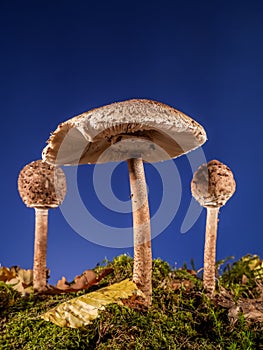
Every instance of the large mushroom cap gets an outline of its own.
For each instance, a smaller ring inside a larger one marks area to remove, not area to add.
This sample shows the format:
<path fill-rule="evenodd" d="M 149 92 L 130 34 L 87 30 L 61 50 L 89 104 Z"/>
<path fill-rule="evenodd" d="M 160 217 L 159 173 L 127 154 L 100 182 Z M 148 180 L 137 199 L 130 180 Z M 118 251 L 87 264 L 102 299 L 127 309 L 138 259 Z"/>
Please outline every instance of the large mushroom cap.
<path fill-rule="evenodd" d="M 66 179 L 63 170 L 40 160 L 38 160 L 30 163 L 25 166 L 21 171 L 18 178 L 18 190 L 23 201 L 28 207 L 48 209 L 49 208 L 53 208 L 59 206 L 62 202 L 65 196 L 66 192 Z"/>
<path fill-rule="evenodd" d="M 191 189 L 193 197 L 204 207 L 220 207 L 224 205 L 234 193 L 236 188 L 236 185 L 233 174 L 229 167 L 217 160 L 212 160 L 206 164 L 201 165 L 195 173 L 192 180 L 191 185 Z"/>
<path fill-rule="evenodd" d="M 202 126 L 192 119 L 181 112 L 167 105 L 155 101 L 140 99 L 133 99 L 108 105 L 85 112 L 59 125 L 48 140 L 48 144 L 43 151 L 43 159 L 48 163 L 60 165 L 73 165 L 91 163 L 99 163 L 119 161 L 140 157 L 149 162 L 161 161 L 177 157 L 202 145 L 206 140 L 206 134 Z"/>

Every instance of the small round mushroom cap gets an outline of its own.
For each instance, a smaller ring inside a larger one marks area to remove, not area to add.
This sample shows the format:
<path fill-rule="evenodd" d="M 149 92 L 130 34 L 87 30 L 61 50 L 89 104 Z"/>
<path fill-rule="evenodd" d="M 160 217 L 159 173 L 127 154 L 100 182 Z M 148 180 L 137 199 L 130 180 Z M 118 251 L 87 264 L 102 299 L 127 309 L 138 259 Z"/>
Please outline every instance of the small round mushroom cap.
<path fill-rule="evenodd" d="M 206 140 L 206 134 L 202 126 L 192 119 L 181 112 L 165 104 L 151 100 L 139 99 L 135 99 L 115 103 L 91 110 L 74 117 L 60 124 L 50 137 L 42 155 L 46 162 L 59 165 L 71 165 L 120 161 L 139 157 L 149 162 L 155 162 L 177 157 L 190 151 L 202 145 Z"/>
<path fill-rule="evenodd" d="M 220 207 L 224 205 L 230 198 L 234 194 L 236 187 L 236 185 L 233 174 L 229 167 L 217 160 L 212 160 L 206 164 L 201 165 L 195 173 L 192 180 L 191 185 L 191 189 L 193 197 L 204 207 Z"/>
<path fill-rule="evenodd" d="M 44 209 L 53 208 L 59 206 L 63 201 L 66 194 L 66 178 L 63 170 L 40 160 L 38 160 L 30 163 L 25 166 L 21 171 L 18 178 L 18 190 L 21 197 L 23 201 L 27 207 L 40 208 Z"/>

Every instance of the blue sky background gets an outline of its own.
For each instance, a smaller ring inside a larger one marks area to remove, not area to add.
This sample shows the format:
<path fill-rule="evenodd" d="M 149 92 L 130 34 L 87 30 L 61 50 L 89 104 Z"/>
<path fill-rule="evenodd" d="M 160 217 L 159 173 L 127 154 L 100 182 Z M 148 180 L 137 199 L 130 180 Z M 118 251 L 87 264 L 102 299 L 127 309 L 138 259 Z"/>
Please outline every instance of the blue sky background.
<path fill-rule="evenodd" d="M 217 159 L 231 167 L 237 181 L 237 192 L 220 212 L 217 252 L 218 260 L 232 255 L 238 258 L 248 253 L 263 256 L 262 208 L 263 189 L 262 184 L 262 138 L 263 120 L 262 116 L 263 80 L 263 1 L 257 1 L 139 1 L 22 1 L 0 1 L 0 39 L 1 47 L 0 66 L 1 82 L 0 87 L 1 143 L 1 229 L 0 262 L 3 266 L 19 265 L 24 268 L 31 268 L 33 259 L 34 221 L 34 210 L 25 207 L 17 191 L 17 179 L 19 172 L 27 163 L 41 158 L 41 152 L 49 135 L 59 123 L 89 109 L 117 101 L 133 98 L 148 98 L 166 103 L 184 112 L 203 125 L 207 132 L 208 140 L 203 147 L 206 160 Z M 71 228 L 60 210 L 49 210 L 48 265 L 51 271 L 50 282 L 54 282 L 63 275 L 70 279 L 84 270 L 93 267 L 106 257 L 110 259 L 122 253 L 132 254 L 132 248 L 110 248 L 89 242 Z M 188 158 L 183 156 L 174 161 L 180 176 L 182 187 L 180 205 L 174 218 L 166 229 L 152 241 L 153 256 L 167 260 L 172 266 L 180 266 L 193 258 L 197 268 L 202 267 L 205 223 L 205 213 L 204 209 L 195 225 L 184 235 L 180 230 L 191 200 L 190 185 L 192 174 Z M 114 227 L 131 227 L 131 215 L 109 211 L 98 199 L 92 182 L 94 166 L 80 166 L 78 173 L 79 191 L 88 211 L 99 221 Z M 162 180 L 154 167 L 146 165 L 146 173 L 149 190 L 149 199 L 152 213 L 158 211 L 162 198 Z M 113 193 L 120 200 L 129 201 L 129 183 L 126 163 L 116 166 L 111 179 Z M 175 200 L 170 199 L 169 207 L 176 206 L 177 186 L 171 189 Z M 101 235 L 99 230 L 90 234 L 94 237 Z M 91 228 L 87 224 L 86 231 L 90 232 Z"/>

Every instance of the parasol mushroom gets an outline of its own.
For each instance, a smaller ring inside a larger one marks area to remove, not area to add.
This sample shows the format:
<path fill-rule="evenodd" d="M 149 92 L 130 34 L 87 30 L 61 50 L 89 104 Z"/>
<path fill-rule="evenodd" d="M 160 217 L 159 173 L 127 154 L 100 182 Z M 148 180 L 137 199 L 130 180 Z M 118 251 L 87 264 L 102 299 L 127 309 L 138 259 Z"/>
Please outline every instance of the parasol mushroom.
<path fill-rule="evenodd" d="M 18 178 L 18 190 L 21 197 L 26 206 L 35 209 L 35 237 L 34 250 L 33 287 L 35 291 L 40 292 L 44 291 L 46 288 L 47 273 L 46 262 L 47 234 L 48 228 L 48 209 L 58 207 L 62 202 L 66 193 L 66 179 L 64 173 L 61 169 L 40 160 L 36 160 L 26 165 L 21 171 Z"/>
<path fill-rule="evenodd" d="M 157 162 L 177 157 L 202 145 L 206 140 L 205 130 L 196 122 L 181 112 L 171 107 L 156 101 L 140 99 L 134 99 L 111 104 L 85 112 L 59 125 L 48 140 L 48 144 L 43 151 L 43 159 L 49 163 L 59 165 L 71 165 L 127 161 L 130 180 L 132 208 L 133 212 L 134 246 L 134 261 L 133 280 L 146 296 L 145 302 L 147 306 L 151 304 L 151 279 L 152 263 L 150 219 L 143 161 L 152 162 Z"/>
<path fill-rule="evenodd" d="M 204 207 L 207 209 L 206 228 L 204 255 L 204 268 L 203 279 L 204 287 L 210 295 L 213 295 L 215 288 L 215 272 L 216 250 L 216 244 L 218 220 L 219 208 L 225 205 L 226 203 L 234 193 L 236 188 L 236 185 L 233 174 L 229 167 L 217 160 L 212 160 L 206 164 L 201 165 L 197 170 L 193 177 L 191 184 L 191 189 L 193 197 Z"/>

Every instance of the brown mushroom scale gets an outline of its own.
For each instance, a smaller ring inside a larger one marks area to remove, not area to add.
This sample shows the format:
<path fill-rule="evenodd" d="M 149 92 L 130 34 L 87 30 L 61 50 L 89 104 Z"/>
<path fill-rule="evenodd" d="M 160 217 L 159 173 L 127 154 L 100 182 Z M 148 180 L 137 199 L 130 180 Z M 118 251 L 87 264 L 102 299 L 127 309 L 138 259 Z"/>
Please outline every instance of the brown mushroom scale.
<path fill-rule="evenodd" d="M 26 165 L 22 170 L 19 175 L 18 182 L 18 189 L 21 197 L 26 206 L 36 208 L 53 208 L 59 206 L 62 202 L 65 196 L 66 192 L 66 182 L 64 173 L 61 169 L 42 161 L 43 160 L 38 160 Z"/>
<path fill-rule="evenodd" d="M 59 165 L 72 165 L 98 163 L 115 162 L 123 161 L 132 158 L 135 152 L 137 154 L 139 149 L 141 157 L 149 162 L 157 162 L 177 157 L 190 151 L 202 145 L 206 140 L 206 134 L 201 125 L 183 113 L 174 108 L 159 102 L 143 99 L 135 99 L 115 103 L 88 111 L 74 117 L 65 122 L 61 123 L 52 134 L 47 145 L 43 151 L 43 159 L 49 163 Z M 117 140 L 124 140 L 121 147 Z M 138 140 L 145 141 L 138 144 Z"/>
<path fill-rule="evenodd" d="M 18 178 L 18 190 L 23 201 L 27 207 L 35 208 L 35 233 L 33 279 L 33 287 L 36 292 L 42 292 L 46 290 L 47 271 L 46 262 L 47 237 L 48 225 L 48 209 L 58 207 L 62 202 L 66 193 L 66 179 L 64 173 L 61 169 L 40 160 L 38 160 L 26 165 L 21 171 Z"/>
<path fill-rule="evenodd" d="M 236 185 L 233 174 L 229 167 L 222 163 L 217 160 L 213 160 L 201 166 L 200 166 L 198 170 L 194 175 L 191 185 L 192 194 L 197 201 L 204 207 L 220 207 L 224 205 L 228 201 L 235 191 Z"/>

